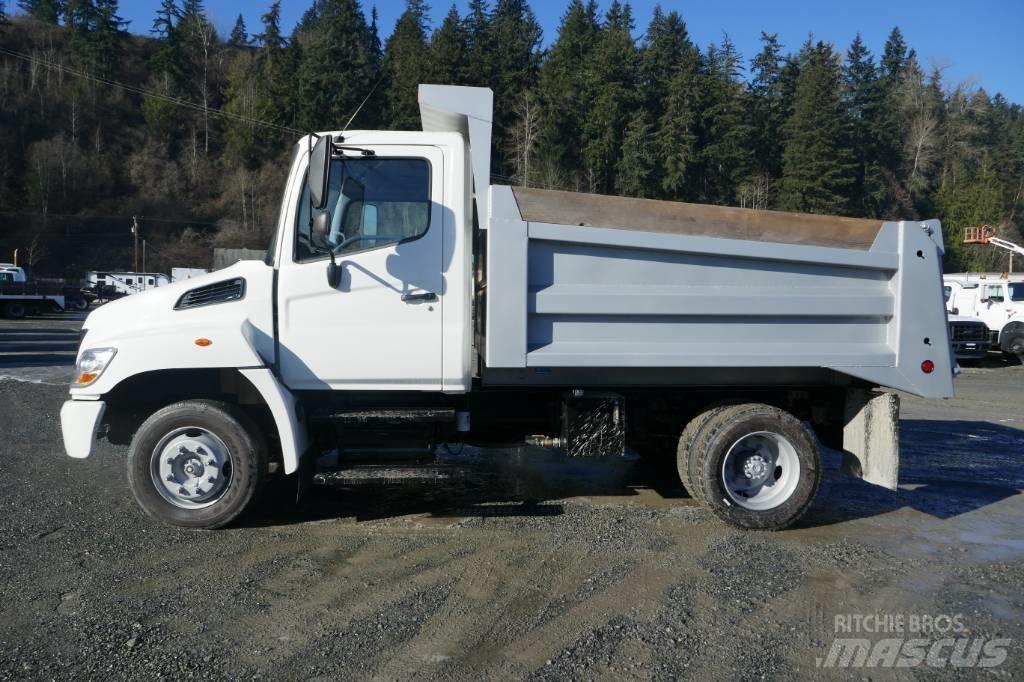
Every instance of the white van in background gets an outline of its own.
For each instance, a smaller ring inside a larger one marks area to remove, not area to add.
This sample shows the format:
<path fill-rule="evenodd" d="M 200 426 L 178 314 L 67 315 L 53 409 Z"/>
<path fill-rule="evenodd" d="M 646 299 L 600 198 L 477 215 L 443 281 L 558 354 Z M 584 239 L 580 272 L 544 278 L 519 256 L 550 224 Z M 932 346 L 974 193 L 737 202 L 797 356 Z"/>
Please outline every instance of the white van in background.
<path fill-rule="evenodd" d="M 989 328 L 993 348 L 1024 358 L 1024 274 L 962 273 L 944 275 L 944 291 L 947 311 L 951 314 L 980 320 Z"/>

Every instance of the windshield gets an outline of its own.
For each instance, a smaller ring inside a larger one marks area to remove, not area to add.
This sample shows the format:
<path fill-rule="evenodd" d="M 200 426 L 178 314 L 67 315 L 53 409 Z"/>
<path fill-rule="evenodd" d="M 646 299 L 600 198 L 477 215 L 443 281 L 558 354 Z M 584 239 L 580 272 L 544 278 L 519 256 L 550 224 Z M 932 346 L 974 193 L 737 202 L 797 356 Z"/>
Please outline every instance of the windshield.
<path fill-rule="evenodd" d="M 1008 284 L 1009 296 L 1012 301 L 1024 301 L 1024 282 L 1013 282 Z"/>

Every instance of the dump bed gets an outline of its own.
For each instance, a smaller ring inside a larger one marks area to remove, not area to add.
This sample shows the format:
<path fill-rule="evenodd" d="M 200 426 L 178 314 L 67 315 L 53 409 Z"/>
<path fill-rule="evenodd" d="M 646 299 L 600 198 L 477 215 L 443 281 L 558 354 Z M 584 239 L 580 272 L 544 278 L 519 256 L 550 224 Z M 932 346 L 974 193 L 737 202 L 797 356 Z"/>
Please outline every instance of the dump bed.
<path fill-rule="evenodd" d="M 485 278 L 485 370 L 517 370 L 540 381 L 556 367 L 618 374 L 646 372 L 692 368 L 707 383 L 736 380 L 745 370 L 752 379 L 770 369 L 776 377 L 815 369 L 818 377 L 851 377 L 929 397 L 952 396 L 952 362 L 944 309 L 941 278 L 942 239 L 939 221 L 889 222 L 721 207 L 491 185 L 487 202 Z"/>

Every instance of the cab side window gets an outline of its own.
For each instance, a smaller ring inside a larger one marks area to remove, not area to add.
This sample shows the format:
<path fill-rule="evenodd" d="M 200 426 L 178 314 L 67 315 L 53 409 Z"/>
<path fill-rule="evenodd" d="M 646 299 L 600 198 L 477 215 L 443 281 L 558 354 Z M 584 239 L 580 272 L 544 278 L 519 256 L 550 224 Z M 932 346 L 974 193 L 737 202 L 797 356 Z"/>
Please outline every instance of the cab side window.
<path fill-rule="evenodd" d="M 298 209 L 296 260 L 302 261 L 323 257 L 331 250 L 338 254 L 368 250 L 420 237 L 428 231 L 430 218 L 430 167 L 426 159 L 361 157 L 332 160 L 327 206 L 330 228 L 325 236 L 317 236 L 310 233 L 310 212 L 308 188 L 303 192 Z"/>
<path fill-rule="evenodd" d="M 986 285 L 986 297 L 991 301 L 1000 302 L 1004 301 L 1003 285 Z"/>

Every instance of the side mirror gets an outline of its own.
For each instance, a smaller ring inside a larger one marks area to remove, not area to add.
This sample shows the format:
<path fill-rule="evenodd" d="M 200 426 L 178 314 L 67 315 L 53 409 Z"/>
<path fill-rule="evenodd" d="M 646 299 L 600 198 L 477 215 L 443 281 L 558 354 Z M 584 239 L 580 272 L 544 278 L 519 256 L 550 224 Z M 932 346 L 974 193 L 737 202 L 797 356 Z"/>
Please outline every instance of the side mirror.
<path fill-rule="evenodd" d="M 310 154 L 309 167 L 307 181 L 310 193 L 310 201 L 313 209 L 320 210 L 326 206 L 328 195 L 328 188 L 332 143 L 332 137 L 325 134 L 318 139 Z"/>
<path fill-rule="evenodd" d="M 327 279 L 328 283 L 331 288 L 337 288 L 340 282 L 341 276 L 341 265 L 339 264 L 332 258 L 331 262 L 328 263 L 327 274 Z"/>
<path fill-rule="evenodd" d="M 325 210 L 318 213 L 314 216 L 311 228 L 311 236 L 317 240 L 324 241 L 328 240 L 331 224 L 331 216 L 330 211 Z"/>
<path fill-rule="evenodd" d="M 959 315 L 959 310 L 957 307 L 953 307 L 951 311 L 951 314 L 955 315 Z"/>

